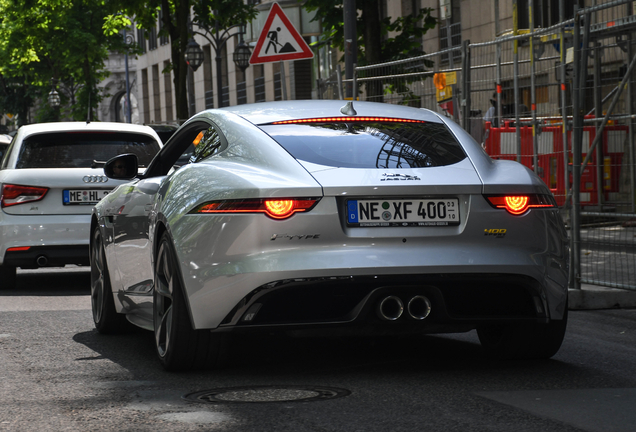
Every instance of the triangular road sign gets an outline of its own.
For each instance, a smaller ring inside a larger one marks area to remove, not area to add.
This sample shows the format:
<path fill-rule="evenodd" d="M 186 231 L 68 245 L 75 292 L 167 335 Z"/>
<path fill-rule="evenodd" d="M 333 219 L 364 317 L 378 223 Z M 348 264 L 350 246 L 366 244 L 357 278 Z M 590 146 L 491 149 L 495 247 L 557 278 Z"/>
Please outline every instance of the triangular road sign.
<path fill-rule="evenodd" d="M 258 64 L 272 62 L 313 58 L 313 53 L 307 44 L 284 13 L 282 9 L 277 3 L 273 3 L 263 28 L 250 59 L 249 64 Z"/>

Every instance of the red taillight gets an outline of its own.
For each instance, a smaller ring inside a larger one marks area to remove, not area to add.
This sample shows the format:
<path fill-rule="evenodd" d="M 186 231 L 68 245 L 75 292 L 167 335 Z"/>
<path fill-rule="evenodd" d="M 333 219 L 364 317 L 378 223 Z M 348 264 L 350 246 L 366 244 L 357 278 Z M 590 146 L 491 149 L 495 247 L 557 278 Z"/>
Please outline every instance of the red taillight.
<path fill-rule="evenodd" d="M 546 195 L 499 195 L 495 196 L 485 196 L 485 197 L 491 205 L 497 208 L 505 209 L 510 213 L 514 215 L 519 215 L 524 214 L 529 208 L 547 208 L 556 207 L 556 203 L 553 197 Z"/>
<path fill-rule="evenodd" d="M 504 198 L 505 206 L 506 210 L 513 214 L 521 214 L 525 212 L 529 207 L 529 196 L 507 196 Z"/>
<path fill-rule="evenodd" d="M 318 200 L 313 198 L 295 199 L 264 199 L 242 200 L 215 201 L 206 203 L 199 206 L 190 212 L 191 214 L 202 213 L 208 214 L 213 213 L 263 213 L 275 219 L 285 219 L 297 212 L 305 212 L 311 210 Z"/>
<path fill-rule="evenodd" d="M 45 196 L 49 189 L 44 187 L 37 187 L 17 185 L 7 184 L 2 185 L 1 207 L 6 207 L 41 200 Z"/>
<path fill-rule="evenodd" d="M 7 249 L 7 252 L 21 252 L 30 250 L 30 247 L 26 246 L 28 247 L 11 247 Z"/>
<path fill-rule="evenodd" d="M 284 218 L 290 216 L 293 212 L 295 208 L 295 200 L 265 200 L 264 204 L 266 209 L 267 214 L 275 218 Z"/>

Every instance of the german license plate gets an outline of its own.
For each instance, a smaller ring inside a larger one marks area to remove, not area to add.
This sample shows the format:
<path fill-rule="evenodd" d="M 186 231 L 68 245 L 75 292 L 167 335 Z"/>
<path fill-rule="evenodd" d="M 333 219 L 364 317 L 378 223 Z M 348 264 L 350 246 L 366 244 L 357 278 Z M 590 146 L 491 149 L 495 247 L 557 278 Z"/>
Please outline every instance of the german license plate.
<path fill-rule="evenodd" d="M 458 198 L 437 198 L 435 199 L 403 199 L 347 200 L 347 208 L 348 212 L 347 221 L 348 226 L 359 227 L 391 227 L 414 226 L 446 226 L 459 225 L 460 221 Z"/>
<path fill-rule="evenodd" d="M 98 202 L 110 192 L 109 190 L 63 190 L 63 204 L 66 205 L 84 204 L 88 205 L 95 204 Z"/>

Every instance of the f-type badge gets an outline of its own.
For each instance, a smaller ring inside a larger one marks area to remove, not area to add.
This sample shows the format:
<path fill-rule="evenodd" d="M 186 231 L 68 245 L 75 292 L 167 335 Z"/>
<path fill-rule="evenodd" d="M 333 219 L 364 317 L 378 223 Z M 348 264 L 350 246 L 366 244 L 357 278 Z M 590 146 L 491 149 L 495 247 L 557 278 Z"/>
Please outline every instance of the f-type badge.
<path fill-rule="evenodd" d="M 405 174 L 385 173 L 383 173 L 382 176 L 381 181 L 405 181 L 420 180 L 419 176 L 414 176 Z"/>
<path fill-rule="evenodd" d="M 312 234 L 300 235 L 278 234 L 273 234 L 270 238 L 271 241 L 280 240 L 282 239 L 291 240 L 316 239 L 320 239 L 320 234 Z"/>

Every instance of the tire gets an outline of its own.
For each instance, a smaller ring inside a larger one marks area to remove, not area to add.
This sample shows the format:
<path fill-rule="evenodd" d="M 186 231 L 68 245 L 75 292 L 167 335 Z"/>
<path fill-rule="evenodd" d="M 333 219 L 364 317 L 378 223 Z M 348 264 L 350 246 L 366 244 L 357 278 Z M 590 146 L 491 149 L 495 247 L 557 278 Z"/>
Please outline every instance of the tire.
<path fill-rule="evenodd" d="M 125 316 L 116 312 L 104 249 L 101 232 L 97 226 L 92 233 L 92 240 L 90 248 L 91 280 L 91 300 L 93 319 L 98 332 L 104 334 L 113 334 L 122 333 L 131 330 L 132 326 L 127 320 Z"/>
<path fill-rule="evenodd" d="M 0 265 L 0 289 L 5 290 L 12 290 L 16 288 L 16 267 L 4 265 Z"/>
<path fill-rule="evenodd" d="M 523 359 L 548 359 L 555 355 L 561 347 L 567 326 L 568 311 L 567 304 L 562 320 L 552 320 L 547 324 L 530 323 L 514 324 L 509 323 L 485 326 L 477 329 L 477 333 L 482 346 L 490 358 L 506 360 Z"/>
<path fill-rule="evenodd" d="M 222 343 L 222 335 L 212 333 L 208 330 L 195 330 L 191 324 L 175 253 L 168 235 L 164 232 L 160 242 L 155 267 L 153 302 L 153 317 L 156 349 L 160 362 L 166 370 L 171 371 L 197 370 L 214 368 L 218 365 Z"/>

